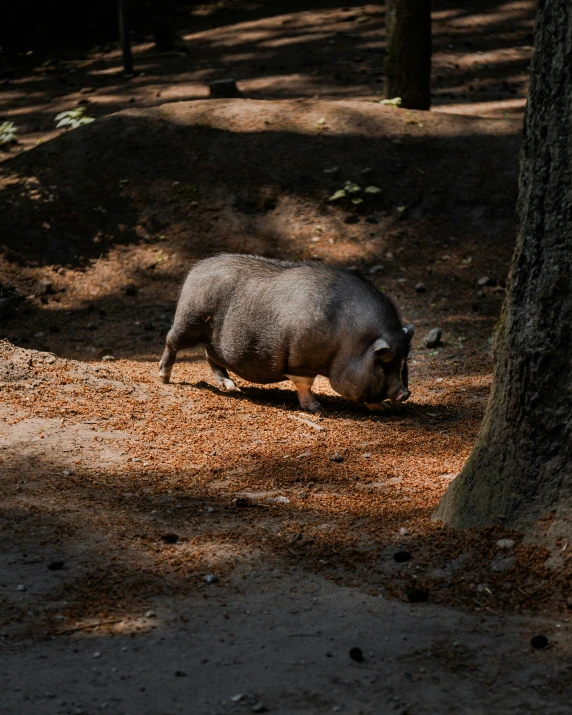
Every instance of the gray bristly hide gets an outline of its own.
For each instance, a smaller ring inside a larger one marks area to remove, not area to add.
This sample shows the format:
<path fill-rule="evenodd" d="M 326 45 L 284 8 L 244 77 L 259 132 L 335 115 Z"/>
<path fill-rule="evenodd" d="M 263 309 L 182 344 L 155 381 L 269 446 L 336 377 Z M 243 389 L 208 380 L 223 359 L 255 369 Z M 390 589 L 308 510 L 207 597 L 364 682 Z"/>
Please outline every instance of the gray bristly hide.
<path fill-rule="evenodd" d="M 414 328 L 412 322 L 404 327 L 392 301 L 368 282 L 344 270 L 316 262 L 289 262 L 248 255 L 222 254 L 199 262 L 190 271 L 183 286 L 172 327 L 168 334 L 160 366 L 161 379 L 168 383 L 178 349 L 203 344 L 217 385 L 224 390 L 238 389 L 228 374 L 229 370 L 247 381 L 258 383 L 274 383 L 289 377 L 297 387 L 302 407 L 315 412 L 320 407 L 311 393 L 311 385 L 317 375 L 328 377 L 334 390 L 347 399 L 371 405 L 387 399 L 404 402 L 409 396 L 407 374 L 407 357 Z"/>

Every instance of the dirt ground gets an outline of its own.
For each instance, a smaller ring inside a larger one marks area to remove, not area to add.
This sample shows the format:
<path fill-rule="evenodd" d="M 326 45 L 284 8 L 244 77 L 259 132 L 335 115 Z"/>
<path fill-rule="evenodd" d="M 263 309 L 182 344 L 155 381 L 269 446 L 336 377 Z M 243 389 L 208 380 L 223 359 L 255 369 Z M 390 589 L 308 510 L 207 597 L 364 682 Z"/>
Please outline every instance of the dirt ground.
<path fill-rule="evenodd" d="M 301 713 L 572 713 L 569 670 L 572 566 L 566 542 L 543 548 L 501 528 L 457 533 L 431 521 L 431 513 L 470 453 L 488 397 L 492 370 L 492 333 L 501 307 L 515 234 L 518 165 L 534 3 L 435 3 L 434 110 L 425 114 L 378 104 L 384 15 L 378 6 L 321 4 L 313 11 L 262 3 L 197 6 L 184 33 L 191 54 L 155 56 L 145 39 L 134 47 L 139 76 L 120 79 L 116 47 L 99 48 L 83 57 L 34 61 L 9 75 L 0 98 L 0 115 L 21 127 L 20 144 L 3 153 L 0 165 L 0 298 L 10 298 L 0 319 L 0 541 L 0 682 L 5 713 Z M 199 352 L 189 352 L 175 366 L 170 386 L 157 382 L 157 364 L 184 275 L 193 261 L 221 250 L 327 261 L 357 271 L 393 296 L 404 318 L 418 325 L 410 361 L 411 400 L 375 415 L 338 397 L 321 377 L 315 389 L 324 409 L 319 417 L 300 412 L 290 383 L 259 387 L 239 380 L 241 394 L 219 393 Z M 84 101 L 95 122 L 69 132 L 53 131 L 53 115 Z M 208 101 L 205 82 L 229 75 L 236 78 L 245 98 Z M 382 189 L 357 205 L 329 200 L 346 181 Z M 443 345 L 423 349 L 421 340 L 433 326 L 443 329 Z M 547 647 L 533 648 L 532 637 L 545 636 Z"/>

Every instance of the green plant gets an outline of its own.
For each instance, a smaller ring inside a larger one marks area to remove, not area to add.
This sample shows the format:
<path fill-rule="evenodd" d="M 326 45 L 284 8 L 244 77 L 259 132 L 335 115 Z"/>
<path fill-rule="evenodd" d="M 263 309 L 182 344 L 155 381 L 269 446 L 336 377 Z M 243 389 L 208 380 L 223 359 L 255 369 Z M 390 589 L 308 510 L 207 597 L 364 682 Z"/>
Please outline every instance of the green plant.
<path fill-rule="evenodd" d="M 402 101 L 401 97 L 395 97 L 393 98 L 389 98 L 381 100 L 379 100 L 379 103 L 386 106 L 391 106 L 398 107 L 401 105 Z"/>
<path fill-rule="evenodd" d="M 358 194 L 362 193 L 362 188 L 358 185 L 350 181 L 345 181 L 344 188 L 336 191 L 329 199 L 331 201 L 337 201 L 348 198 L 354 206 L 363 203 L 363 199 Z M 363 189 L 363 193 L 369 196 L 374 196 L 382 192 L 377 186 L 370 185 Z"/>
<path fill-rule="evenodd" d="M 4 122 L 0 124 L 0 145 L 8 144 L 17 141 L 17 132 L 15 124 L 12 122 Z"/>
<path fill-rule="evenodd" d="M 85 112 L 85 107 L 81 106 L 74 109 L 59 113 L 54 120 L 56 123 L 56 128 L 68 127 L 70 129 L 74 129 L 82 125 L 90 123 L 94 121 L 93 117 L 84 116 Z"/>

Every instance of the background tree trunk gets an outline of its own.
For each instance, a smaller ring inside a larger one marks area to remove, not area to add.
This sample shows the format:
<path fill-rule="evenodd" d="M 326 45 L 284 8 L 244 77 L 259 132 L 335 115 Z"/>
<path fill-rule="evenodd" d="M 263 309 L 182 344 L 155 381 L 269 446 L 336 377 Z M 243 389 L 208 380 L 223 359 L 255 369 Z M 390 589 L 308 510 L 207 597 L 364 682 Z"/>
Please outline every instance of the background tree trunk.
<path fill-rule="evenodd" d="M 572 3 L 568 0 L 541 0 L 537 16 L 529 98 L 525 119 L 518 206 L 519 229 L 507 297 L 495 339 L 495 372 L 492 392 L 480 434 L 465 467 L 447 491 L 433 517 L 462 528 L 495 523 L 546 537 L 549 542 L 572 537 Z"/>
<path fill-rule="evenodd" d="M 402 107 L 427 110 L 430 106 L 431 35 L 431 0 L 387 0 L 386 5 L 386 82 L 385 89 L 387 98 L 402 97 Z"/>
<path fill-rule="evenodd" d="M 127 0 L 118 0 L 118 11 L 119 29 L 121 42 L 124 71 L 125 75 L 133 75 L 134 73 L 131 48 L 130 42 L 127 4 Z"/>
<path fill-rule="evenodd" d="M 151 0 L 150 6 L 152 29 L 155 39 L 155 44 L 156 50 L 162 52 L 174 50 L 178 48 L 182 45 L 175 31 L 174 25 L 177 6 L 176 0 Z"/>

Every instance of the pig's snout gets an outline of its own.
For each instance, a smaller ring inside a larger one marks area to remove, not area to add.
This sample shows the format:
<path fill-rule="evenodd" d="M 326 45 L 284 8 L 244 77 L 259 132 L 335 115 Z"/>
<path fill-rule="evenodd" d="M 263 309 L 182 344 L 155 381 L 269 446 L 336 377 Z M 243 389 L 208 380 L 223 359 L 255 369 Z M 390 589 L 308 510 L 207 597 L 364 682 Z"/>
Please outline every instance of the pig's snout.
<path fill-rule="evenodd" d="M 405 389 L 400 389 L 398 393 L 394 399 L 398 402 L 403 402 L 407 400 L 410 396 L 410 391 Z"/>

